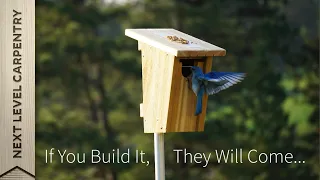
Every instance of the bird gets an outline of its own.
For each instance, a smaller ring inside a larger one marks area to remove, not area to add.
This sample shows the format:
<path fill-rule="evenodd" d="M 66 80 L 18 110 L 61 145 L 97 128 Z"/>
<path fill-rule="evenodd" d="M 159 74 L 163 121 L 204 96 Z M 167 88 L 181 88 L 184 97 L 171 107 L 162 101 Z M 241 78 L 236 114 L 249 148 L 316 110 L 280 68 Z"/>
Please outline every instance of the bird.
<path fill-rule="evenodd" d="M 247 73 L 229 72 L 218 72 L 214 71 L 204 74 L 199 66 L 191 66 L 192 77 L 191 80 L 191 87 L 197 98 L 195 114 L 195 116 L 198 116 L 202 111 L 202 102 L 203 96 L 206 92 L 207 95 L 211 95 L 216 94 L 221 91 L 230 87 L 240 82 L 245 78 L 246 74 Z"/>

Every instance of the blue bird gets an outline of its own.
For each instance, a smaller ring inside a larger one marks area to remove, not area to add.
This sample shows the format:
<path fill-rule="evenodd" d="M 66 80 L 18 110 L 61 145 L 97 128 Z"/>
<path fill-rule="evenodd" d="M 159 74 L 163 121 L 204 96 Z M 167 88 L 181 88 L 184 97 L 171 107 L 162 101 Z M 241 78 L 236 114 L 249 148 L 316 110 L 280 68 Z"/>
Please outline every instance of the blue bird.
<path fill-rule="evenodd" d="M 204 74 L 200 68 L 196 66 L 191 66 L 192 76 L 192 89 L 195 94 L 197 97 L 196 109 L 195 114 L 196 116 L 200 114 L 202 111 L 202 100 L 204 93 L 205 93 L 209 95 L 215 94 L 221 91 L 222 90 L 226 89 L 235 84 L 236 84 L 242 80 L 243 80 L 246 75 L 246 73 L 226 72 L 214 72 L 214 71 Z"/>

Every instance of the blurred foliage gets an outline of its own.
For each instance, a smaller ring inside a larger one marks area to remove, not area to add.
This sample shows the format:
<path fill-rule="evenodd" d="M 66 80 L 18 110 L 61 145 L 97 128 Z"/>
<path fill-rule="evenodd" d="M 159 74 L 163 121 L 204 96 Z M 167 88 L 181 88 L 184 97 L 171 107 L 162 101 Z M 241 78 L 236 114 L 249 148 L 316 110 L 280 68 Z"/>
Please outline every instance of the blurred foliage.
<path fill-rule="evenodd" d="M 108 179 L 135 180 L 154 179 L 153 154 L 153 135 L 143 133 L 143 124 L 139 116 L 139 104 L 142 100 L 141 91 L 141 61 L 136 41 L 124 36 L 124 29 L 129 28 L 174 28 L 219 46 L 227 49 L 227 56 L 214 58 L 213 69 L 217 71 L 230 71 L 247 72 L 248 76 L 243 82 L 214 96 L 209 97 L 205 131 L 201 133 L 192 133 L 166 134 L 166 179 L 218 179 L 256 180 L 277 179 L 315 179 L 319 178 L 319 83 L 318 69 L 319 65 L 319 35 L 311 32 L 317 32 L 318 22 L 305 25 L 295 21 L 295 17 L 305 16 L 307 20 L 313 18 L 316 1 L 307 0 L 303 7 L 311 8 L 308 12 L 297 14 L 300 4 L 285 0 L 232 0 L 220 1 L 198 0 L 140 0 L 122 4 L 99 1 L 71 0 L 38 0 L 36 6 L 36 80 L 37 96 L 36 146 L 37 178 L 43 180 L 77 180 L 84 179 L 97 180 Z M 252 164 L 216 163 L 212 161 L 206 169 L 200 164 L 176 164 L 173 148 L 186 148 L 192 152 L 214 152 L 214 150 L 242 148 L 245 154 L 252 149 L 256 149 L 260 152 L 291 152 L 296 160 L 305 160 L 306 164 Z M 45 151 L 52 148 L 81 153 L 89 153 L 93 149 L 98 149 L 102 152 L 110 152 L 114 149 L 142 149 L 151 164 L 147 167 L 143 164 L 90 164 L 45 163 Z"/>

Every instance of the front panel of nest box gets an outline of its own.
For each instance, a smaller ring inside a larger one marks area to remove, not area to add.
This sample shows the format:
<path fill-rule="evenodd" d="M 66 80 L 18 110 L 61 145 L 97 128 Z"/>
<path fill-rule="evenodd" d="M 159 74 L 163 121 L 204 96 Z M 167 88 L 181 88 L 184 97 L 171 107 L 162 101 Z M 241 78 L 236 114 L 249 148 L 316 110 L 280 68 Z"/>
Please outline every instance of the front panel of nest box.
<path fill-rule="evenodd" d="M 172 81 L 170 97 L 168 115 L 166 127 L 166 132 L 200 132 L 204 130 L 204 122 L 206 113 L 208 96 L 204 94 L 202 108 L 202 113 L 197 116 L 194 115 L 196 107 L 196 96 L 192 90 L 191 85 L 191 72 L 190 67 L 182 67 L 185 66 L 197 66 L 201 68 L 205 73 L 211 71 L 212 61 L 212 57 L 204 57 L 197 59 L 181 59 L 177 58 L 174 62 L 173 80 Z"/>

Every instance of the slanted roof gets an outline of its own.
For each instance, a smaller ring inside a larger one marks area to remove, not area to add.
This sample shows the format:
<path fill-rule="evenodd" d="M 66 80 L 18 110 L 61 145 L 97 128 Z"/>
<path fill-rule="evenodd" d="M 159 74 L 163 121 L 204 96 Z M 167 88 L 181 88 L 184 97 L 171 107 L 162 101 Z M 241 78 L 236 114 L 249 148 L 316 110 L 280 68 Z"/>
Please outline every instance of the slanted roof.
<path fill-rule="evenodd" d="M 160 49 L 164 51 L 177 57 L 186 57 L 207 56 L 225 56 L 226 50 L 215 45 L 211 44 L 199 39 L 174 29 L 125 29 L 125 35 L 134 39 L 138 41 Z M 179 42 L 170 40 L 169 36 L 175 36 L 179 38 L 184 38 Z"/>

